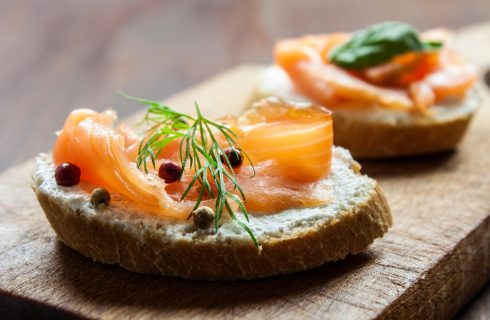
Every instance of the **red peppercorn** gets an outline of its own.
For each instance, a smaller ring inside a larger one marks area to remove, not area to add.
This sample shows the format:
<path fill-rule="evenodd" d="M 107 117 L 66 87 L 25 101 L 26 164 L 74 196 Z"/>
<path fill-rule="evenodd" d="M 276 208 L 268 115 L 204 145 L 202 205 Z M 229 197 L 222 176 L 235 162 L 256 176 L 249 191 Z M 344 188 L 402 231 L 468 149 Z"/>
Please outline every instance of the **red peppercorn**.
<path fill-rule="evenodd" d="M 179 180 L 182 174 L 182 167 L 173 161 L 166 160 L 160 165 L 158 173 L 159 177 L 163 179 L 166 183 L 173 183 Z"/>
<path fill-rule="evenodd" d="M 73 186 L 79 184 L 81 173 L 81 171 L 79 167 L 71 163 L 62 163 L 56 168 L 55 173 L 55 178 L 58 185 L 68 187 Z"/>
<path fill-rule="evenodd" d="M 243 162 L 243 157 L 239 149 L 231 147 L 229 147 L 224 150 L 226 157 L 227 157 L 230 164 L 233 168 L 239 167 Z M 222 154 L 221 159 L 222 164 L 227 164 L 226 160 Z"/>

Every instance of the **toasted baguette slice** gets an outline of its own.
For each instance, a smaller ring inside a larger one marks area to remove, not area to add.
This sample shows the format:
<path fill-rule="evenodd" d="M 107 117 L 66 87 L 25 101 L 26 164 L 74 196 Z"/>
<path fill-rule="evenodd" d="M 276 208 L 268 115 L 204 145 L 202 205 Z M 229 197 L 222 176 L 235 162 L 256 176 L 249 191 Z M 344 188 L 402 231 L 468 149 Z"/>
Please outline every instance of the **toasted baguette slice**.
<path fill-rule="evenodd" d="M 407 156 L 434 153 L 454 149 L 463 137 L 469 123 L 479 105 L 478 95 L 473 91 L 463 101 L 448 101 L 443 104 L 431 107 L 430 111 L 426 116 L 403 111 L 391 110 L 378 106 L 351 106 L 347 108 L 337 109 L 326 106 L 333 111 L 334 137 L 334 144 L 347 148 L 355 158 L 378 158 Z M 286 73 L 279 66 L 271 66 L 265 70 L 257 85 L 253 100 L 258 100 L 265 97 L 274 96 L 294 101 L 309 102 L 307 98 L 296 92 Z"/>
<path fill-rule="evenodd" d="M 360 253 L 377 238 L 382 236 L 393 222 L 388 204 L 377 182 L 361 174 L 359 164 L 354 161 L 347 150 L 336 147 L 334 151 L 332 171 L 329 177 L 318 182 L 311 192 L 323 192 L 325 197 L 331 200 L 329 204 L 319 207 L 303 209 L 293 209 L 270 215 L 251 214 L 249 225 L 263 248 L 259 253 L 247 233 L 232 220 L 227 219 L 215 235 L 212 230 L 198 230 L 191 221 L 177 221 L 144 214 L 134 205 L 115 195 L 109 206 L 104 209 L 95 209 L 89 204 L 89 189 L 94 186 L 82 185 L 71 187 L 62 187 L 57 185 L 54 178 L 54 166 L 46 154 L 37 157 L 37 170 L 33 177 L 33 188 L 48 220 L 63 243 L 98 262 L 119 265 L 128 270 L 141 273 L 158 274 L 188 279 L 211 280 L 229 280 L 257 278 L 300 271 L 321 265 L 328 261 L 343 259 L 346 255 Z"/>

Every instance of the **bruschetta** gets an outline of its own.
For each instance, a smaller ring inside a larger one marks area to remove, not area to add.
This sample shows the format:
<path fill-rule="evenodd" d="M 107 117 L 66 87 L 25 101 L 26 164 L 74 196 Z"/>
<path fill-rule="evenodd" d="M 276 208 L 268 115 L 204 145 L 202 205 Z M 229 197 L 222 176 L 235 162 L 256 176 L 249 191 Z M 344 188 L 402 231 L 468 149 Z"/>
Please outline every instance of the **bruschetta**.
<path fill-rule="evenodd" d="M 130 271 L 201 280 L 225 280 L 248 279 L 301 271 L 362 252 L 377 238 L 382 236 L 392 224 L 390 209 L 381 189 L 376 181 L 360 173 L 360 167 L 347 150 L 333 146 L 331 111 L 311 104 L 295 104 L 272 98 L 261 101 L 239 117 L 231 116 L 213 120 L 207 119 L 196 106 L 196 115 L 186 115 L 157 102 L 140 100 L 150 106 L 145 119 L 149 128 L 140 136 L 126 126 L 114 127 L 115 114 L 112 110 L 100 113 L 87 109 L 74 110 L 68 117 L 56 141 L 52 157 L 44 154 L 38 156 L 33 188 L 50 224 L 63 243 L 95 261 L 119 265 Z"/>

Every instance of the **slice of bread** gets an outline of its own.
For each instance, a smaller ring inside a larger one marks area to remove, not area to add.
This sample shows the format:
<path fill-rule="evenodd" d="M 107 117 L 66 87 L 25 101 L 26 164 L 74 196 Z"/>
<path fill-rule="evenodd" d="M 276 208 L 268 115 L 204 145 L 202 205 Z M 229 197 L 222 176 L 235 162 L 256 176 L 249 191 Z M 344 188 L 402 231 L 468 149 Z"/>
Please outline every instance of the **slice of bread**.
<path fill-rule="evenodd" d="M 74 187 L 62 187 L 57 185 L 54 178 L 54 166 L 47 155 L 40 155 L 37 159 L 37 170 L 33 177 L 33 188 L 50 223 L 62 242 L 84 255 L 102 263 L 119 265 L 128 270 L 141 273 L 158 274 L 189 279 L 212 280 L 229 280 L 257 278 L 300 271 L 321 265 L 328 261 L 343 259 L 348 255 L 362 252 L 377 238 L 383 236 L 392 222 L 389 206 L 377 182 L 361 174 L 359 164 L 354 161 L 347 150 L 335 146 L 331 174 L 313 186 L 312 192 L 323 192 L 322 196 L 330 200 L 328 204 L 319 207 L 300 209 L 292 209 L 271 215 L 251 214 L 249 226 L 254 232 L 262 247 L 261 252 L 256 248 L 247 234 L 232 219 L 226 219 L 215 235 L 212 229 L 206 230 L 197 229 L 191 221 L 178 221 L 146 214 L 117 195 L 113 195 L 110 205 L 103 209 L 95 209 L 89 202 L 91 186 L 82 184 Z"/>
<path fill-rule="evenodd" d="M 334 125 L 334 144 L 349 149 L 355 158 L 380 158 L 418 155 L 439 152 L 454 149 L 463 137 L 469 123 L 479 105 L 479 100 L 476 92 L 472 91 L 463 101 L 448 101 L 442 104 L 431 107 L 430 112 L 424 116 L 404 111 L 390 110 L 376 105 L 364 106 L 351 106 L 347 108 L 337 109 L 326 106 L 333 111 Z M 296 92 L 286 73 L 279 66 L 271 66 L 265 70 L 257 85 L 253 99 L 257 100 L 265 97 L 274 96 L 295 101 L 309 102 L 309 99 Z"/>

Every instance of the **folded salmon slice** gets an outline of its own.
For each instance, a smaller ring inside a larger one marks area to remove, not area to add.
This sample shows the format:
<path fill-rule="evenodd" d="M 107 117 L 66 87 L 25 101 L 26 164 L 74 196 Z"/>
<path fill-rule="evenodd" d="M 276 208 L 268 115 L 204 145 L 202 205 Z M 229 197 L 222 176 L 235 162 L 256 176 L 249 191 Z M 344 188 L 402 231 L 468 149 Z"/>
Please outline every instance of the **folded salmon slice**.
<path fill-rule="evenodd" d="M 287 209 L 319 205 L 329 201 L 324 195 L 318 194 L 313 190 L 317 181 L 329 175 L 331 163 L 332 141 L 333 142 L 331 112 L 319 107 L 308 107 L 302 108 L 279 101 L 268 101 L 259 105 L 239 118 L 229 117 L 226 121 L 238 135 L 237 142 L 254 163 L 256 172 L 255 177 L 250 162 L 246 161 L 235 173 L 246 197 L 245 206 L 251 212 L 274 213 Z M 53 151 L 54 163 L 70 162 L 80 167 L 83 180 L 117 193 L 143 207 L 147 212 L 181 219 L 185 219 L 194 205 L 198 190 L 191 191 L 184 201 L 178 201 L 194 173 L 187 170 L 180 183 L 166 184 L 158 176 L 154 169 L 147 174 L 136 168 L 135 159 L 135 144 L 139 143 L 134 134 L 126 126 L 116 130 L 111 127 L 115 117 L 113 112 L 98 113 L 87 109 L 80 109 L 72 112 L 68 117 L 63 128 L 60 132 Z M 175 160 L 177 144 L 172 144 L 161 153 Z M 214 201 L 210 195 L 202 204 L 214 207 Z M 232 190 L 231 183 L 227 182 L 228 188 Z"/>
<path fill-rule="evenodd" d="M 275 47 L 274 54 L 276 63 L 285 70 L 299 92 L 320 104 L 334 108 L 352 105 L 379 105 L 386 108 L 414 111 L 424 111 L 432 105 L 451 97 L 462 98 L 477 78 L 475 68 L 461 60 L 450 48 L 451 37 L 449 32 L 444 29 L 435 29 L 421 33 L 421 38 L 428 40 L 438 40 L 443 42 L 444 46 L 441 50 L 434 52 L 427 52 L 409 53 L 396 57 L 388 63 L 359 71 L 346 70 L 331 63 L 328 58 L 330 51 L 338 45 L 349 40 L 350 35 L 345 33 L 336 33 L 328 35 L 306 36 L 301 38 L 281 40 Z"/>
<path fill-rule="evenodd" d="M 281 211 L 291 208 L 309 207 L 324 204 L 332 199 L 325 199 L 325 193 L 320 194 L 314 189 L 317 181 L 328 176 L 330 172 L 333 142 L 333 136 L 331 112 L 324 108 L 316 106 L 300 107 L 288 104 L 281 100 L 264 100 L 240 117 L 228 117 L 220 120 L 228 124 L 238 135 L 237 143 L 245 151 L 254 165 L 255 176 L 250 162 L 246 161 L 235 173 L 246 197 L 245 207 L 251 212 L 272 213 Z M 189 174 L 183 177 L 181 184 L 172 184 L 167 187 L 167 191 L 176 199 L 181 195 L 193 174 Z M 199 191 L 196 189 L 188 195 L 190 199 L 196 199 Z M 229 190 L 233 187 L 228 183 Z M 238 190 L 232 192 L 238 195 Z"/>
<path fill-rule="evenodd" d="M 135 163 L 126 158 L 125 149 L 125 136 L 110 128 L 115 119 L 115 113 L 111 111 L 100 113 L 87 109 L 79 109 L 70 113 L 63 128 L 59 133 L 53 151 L 53 158 L 56 165 L 67 161 L 76 165 L 81 169 L 81 179 L 115 192 L 136 203 L 146 211 L 173 217 L 182 217 L 193 207 L 188 205 L 174 201 L 164 190 L 162 181 L 154 174 L 145 174 L 136 168 Z"/>
<path fill-rule="evenodd" d="M 241 147 L 247 152 L 254 163 L 270 160 L 274 162 L 274 166 L 282 171 L 277 174 L 287 177 L 292 181 L 301 182 L 314 182 L 328 175 L 331 165 L 333 134 L 331 112 L 323 107 L 316 106 L 300 107 L 289 105 L 280 100 L 268 99 L 248 111 L 238 119 L 238 126 L 240 134 L 238 141 Z"/>

